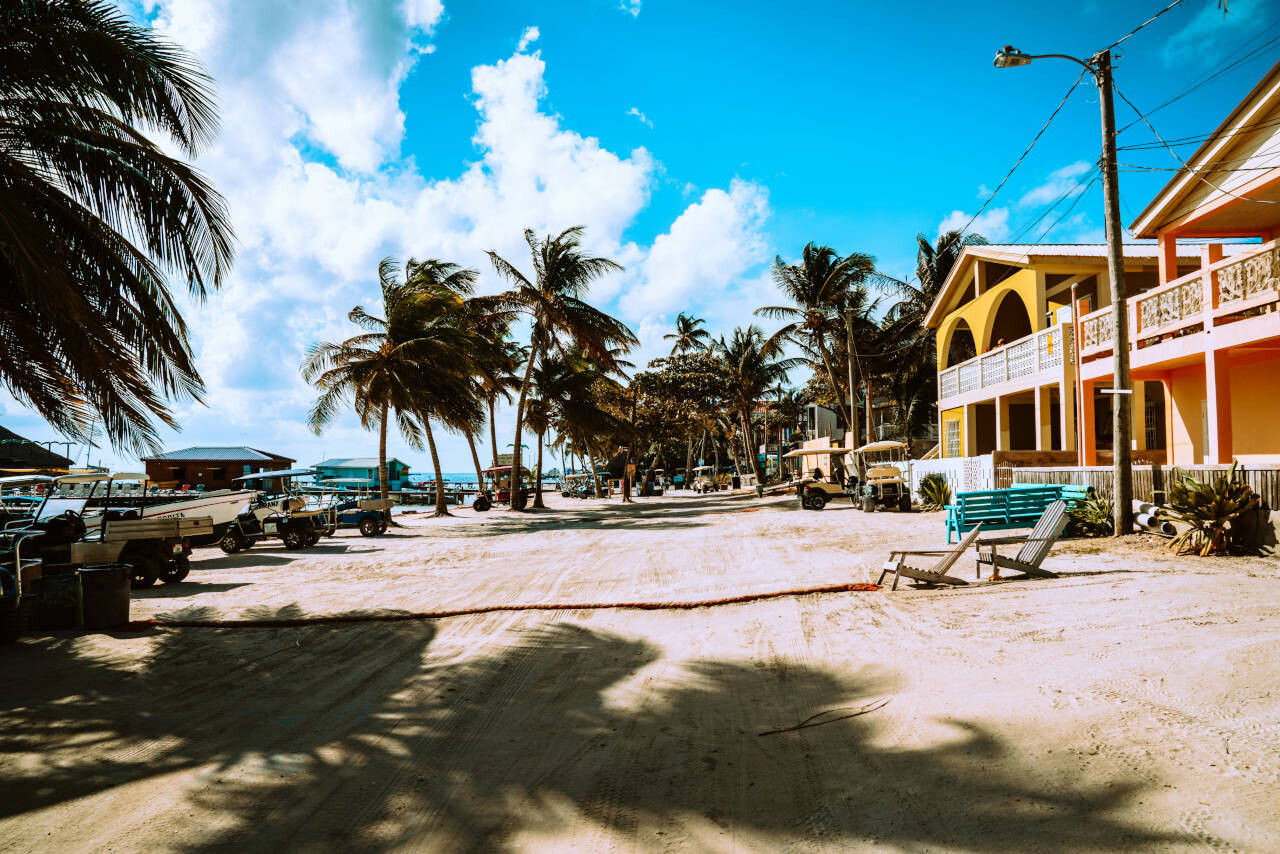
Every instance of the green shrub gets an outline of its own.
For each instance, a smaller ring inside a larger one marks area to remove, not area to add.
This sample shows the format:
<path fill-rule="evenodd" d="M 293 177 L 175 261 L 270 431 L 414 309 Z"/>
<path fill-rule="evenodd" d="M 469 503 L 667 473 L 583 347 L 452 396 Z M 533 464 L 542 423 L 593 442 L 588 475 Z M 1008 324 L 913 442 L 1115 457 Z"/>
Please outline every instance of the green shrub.
<path fill-rule="evenodd" d="M 1232 544 L 1228 536 L 1228 524 L 1246 512 L 1257 507 L 1260 499 L 1247 484 L 1236 479 L 1236 463 L 1226 475 L 1215 475 L 1211 484 L 1200 480 L 1183 470 L 1177 468 L 1169 488 L 1167 505 L 1158 510 L 1158 517 L 1186 524 L 1188 528 L 1177 535 L 1169 546 L 1179 553 L 1190 551 L 1203 556 L 1230 553 Z"/>
<path fill-rule="evenodd" d="M 1076 502 L 1074 507 L 1068 511 L 1068 534 L 1072 536 L 1097 537 L 1104 537 L 1113 535 L 1115 531 L 1114 520 L 1114 501 L 1110 496 L 1096 491 L 1090 493 L 1086 498 Z"/>
<path fill-rule="evenodd" d="M 952 496 L 951 491 L 944 475 L 936 472 L 925 475 L 921 480 L 918 490 L 921 500 L 922 509 L 926 511 L 936 511 L 951 503 Z"/>

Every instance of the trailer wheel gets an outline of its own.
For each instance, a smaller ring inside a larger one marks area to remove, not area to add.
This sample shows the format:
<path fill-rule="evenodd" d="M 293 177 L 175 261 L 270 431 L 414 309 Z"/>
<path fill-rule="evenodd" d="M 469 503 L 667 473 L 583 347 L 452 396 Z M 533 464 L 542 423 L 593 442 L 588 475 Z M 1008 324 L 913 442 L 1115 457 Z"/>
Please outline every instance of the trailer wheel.
<path fill-rule="evenodd" d="M 477 512 L 484 512 L 490 509 L 490 502 L 484 497 L 482 496 L 477 498 L 473 501 L 472 508 Z"/>
<path fill-rule="evenodd" d="M 143 552 L 121 557 L 122 562 L 128 563 L 132 567 L 131 582 L 131 589 L 144 589 L 152 587 L 159 578 L 161 571 L 161 563 L 154 555 Z"/>
<path fill-rule="evenodd" d="M 237 553 L 242 549 L 240 539 L 233 534 L 228 533 L 223 536 L 219 542 L 219 547 L 228 555 Z"/>
<path fill-rule="evenodd" d="M 284 533 L 281 538 L 286 548 L 290 550 L 300 550 L 306 548 L 306 542 L 303 534 L 295 530 L 289 530 Z"/>
<path fill-rule="evenodd" d="M 370 537 L 378 535 L 378 524 L 377 520 L 371 517 L 366 517 L 360 520 L 358 527 L 361 535 L 365 537 Z"/>
<path fill-rule="evenodd" d="M 173 559 L 165 569 L 161 571 L 159 576 L 161 581 L 167 584 L 177 583 L 182 581 L 189 575 L 190 569 L 190 562 L 188 558 L 183 557 Z"/>
<path fill-rule="evenodd" d="M 16 641 L 27 629 L 33 608 L 34 599 L 30 597 L 25 597 L 12 607 L 0 607 L 0 643 L 10 643 Z"/>

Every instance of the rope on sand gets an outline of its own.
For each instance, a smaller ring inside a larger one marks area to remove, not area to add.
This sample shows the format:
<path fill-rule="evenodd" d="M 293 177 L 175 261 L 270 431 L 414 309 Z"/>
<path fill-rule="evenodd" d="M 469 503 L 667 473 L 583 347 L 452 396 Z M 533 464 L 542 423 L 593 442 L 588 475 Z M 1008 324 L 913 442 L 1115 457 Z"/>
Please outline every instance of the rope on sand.
<path fill-rule="evenodd" d="M 878 590 L 880 586 L 870 583 L 848 583 L 750 594 L 722 598 L 679 602 L 559 603 L 533 603 L 481 606 L 447 610 L 401 613 L 351 613 L 269 620 L 230 619 L 224 620 L 202 619 L 156 619 L 133 621 L 128 627 L 140 631 L 155 626 L 174 628 L 287 628 L 311 625 L 379 622 L 413 622 L 501 612 L 583 610 L 676 610 L 712 607 L 771 599 L 827 593 Z"/>

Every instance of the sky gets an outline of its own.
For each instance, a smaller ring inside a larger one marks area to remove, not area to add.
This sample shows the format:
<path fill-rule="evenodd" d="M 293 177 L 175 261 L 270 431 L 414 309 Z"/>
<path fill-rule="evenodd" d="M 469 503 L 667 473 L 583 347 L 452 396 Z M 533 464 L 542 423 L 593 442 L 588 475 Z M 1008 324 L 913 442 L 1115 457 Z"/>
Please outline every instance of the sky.
<path fill-rule="evenodd" d="M 669 350 L 662 339 L 680 310 L 703 317 L 715 335 L 761 320 L 753 310 L 779 301 L 768 275 L 773 258 L 795 259 L 808 241 L 872 254 L 888 274 L 906 278 L 914 270 L 915 237 L 965 225 L 988 202 L 971 228 L 995 242 L 1102 242 L 1102 191 L 1092 177 L 1100 149 L 1098 91 L 1071 62 L 1044 60 L 1016 70 L 992 68 L 999 46 L 1085 57 L 1115 42 L 1167 4 L 1164 0 L 1031 4 L 1024 2 L 697 2 L 693 0 L 539 0 L 121 0 L 126 13 L 194 53 L 217 81 L 222 133 L 196 162 L 228 200 L 237 237 L 236 268 L 219 292 L 184 309 L 207 392 L 202 403 L 177 402 L 181 432 L 163 431 L 165 448 L 244 444 L 312 464 L 328 457 L 372 455 L 378 439 L 348 416 L 317 437 L 305 425 L 314 394 L 297 370 L 308 345 L 355 334 L 345 315 L 356 304 L 377 312 L 377 263 L 385 256 L 446 259 L 479 270 L 481 293 L 502 290 L 485 250 L 529 269 L 522 233 L 585 225 L 587 248 L 626 267 L 594 285 L 589 300 L 623 319 L 640 337 L 637 365 Z M 1186 0 L 1117 47 L 1116 88 L 1146 112 L 1206 78 L 1203 86 L 1148 117 L 1165 140 L 1210 132 L 1280 57 L 1280 0 L 1230 0 L 1226 15 L 1215 0 Z M 1119 134 L 1122 208 L 1129 224 L 1179 165 L 1165 149 L 1122 150 L 1155 139 L 1140 122 Z M 33 440 L 59 439 L 42 420 L 0 392 L 0 424 Z M 444 471 L 472 469 L 465 440 L 438 436 Z M 77 460 L 132 468 L 132 453 L 73 445 Z M 1072 94 L 1044 136 L 992 200 L 988 198 L 1067 92 Z M 425 474 L 431 460 L 393 436 L 389 452 Z M 500 452 L 512 441 L 512 414 L 505 407 L 498 416 Z M 1117 98 L 1117 123 L 1123 129 L 1136 115 Z"/>

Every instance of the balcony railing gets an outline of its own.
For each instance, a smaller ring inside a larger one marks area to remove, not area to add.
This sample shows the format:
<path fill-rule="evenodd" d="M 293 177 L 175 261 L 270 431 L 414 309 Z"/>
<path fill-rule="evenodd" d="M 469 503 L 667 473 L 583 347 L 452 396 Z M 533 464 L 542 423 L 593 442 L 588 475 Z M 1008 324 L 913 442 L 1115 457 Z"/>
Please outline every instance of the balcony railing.
<path fill-rule="evenodd" d="M 939 400 L 945 400 L 983 388 L 991 387 L 1061 366 L 1064 360 L 1071 358 L 1069 352 L 1072 342 L 1071 328 L 1066 325 L 1059 325 L 1033 334 L 939 372 Z"/>

